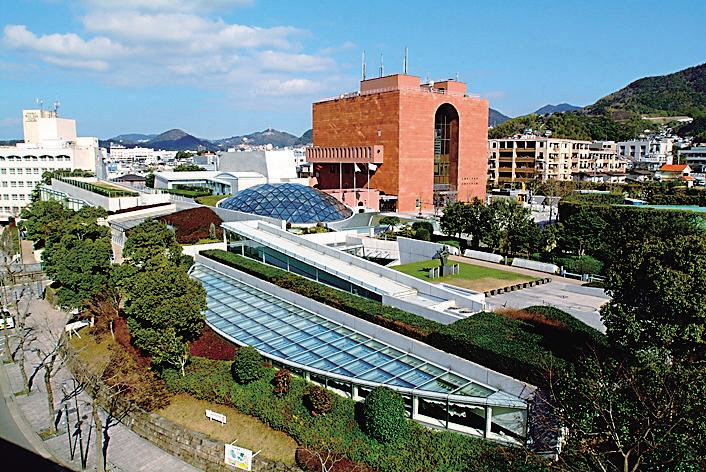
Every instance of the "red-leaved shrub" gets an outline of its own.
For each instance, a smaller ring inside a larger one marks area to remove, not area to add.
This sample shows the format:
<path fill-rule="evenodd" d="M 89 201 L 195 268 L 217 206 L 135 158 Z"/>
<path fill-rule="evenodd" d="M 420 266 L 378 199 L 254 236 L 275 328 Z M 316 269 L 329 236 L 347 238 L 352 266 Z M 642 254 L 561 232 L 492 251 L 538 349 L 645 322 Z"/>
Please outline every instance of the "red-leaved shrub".
<path fill-rule="evenodd" d="M 179 244 L 195 244 L 199 239 L 208 239 L 210 226 L 213 223 L 216 229 L 216 237 L 220 240 L 223 236 L 221 225 L 222 220 L 214 211 L 206 207 L 198 207 L 163 216 L 158 219 L 174 227 L 176 239 Z"/>
<path fill-rule="evenodd" d="M 140 350 L 133 346 L 132 344 L 130 331 L 125 318 L 121 317 L 117 317 L 114 321 L 114 333 L 116 342 L 125 348 L 129 355 L 142 367 L 149 367 L 151 364 L 151 357 L 143 355 Z"/>
<path fill-rule="evenodd" d="M 373 469 L 362 463 L 355 462 L 340 455 L 327 450 L 322 450 L 310 449 L 299 447 L 296 451 L 295 458 L 297 465 L 305 471 L 312 472 L 319 472 L 323 470 L 331 472 L 373 472 Z"/>
<path fill-rule="evenodd" d="M 189 351 L 191 355 L 216 360 L 233 360 L 237 351 L 237 346 L 222 337 L 205 324 L 201 336 L 189 344 Z"/>

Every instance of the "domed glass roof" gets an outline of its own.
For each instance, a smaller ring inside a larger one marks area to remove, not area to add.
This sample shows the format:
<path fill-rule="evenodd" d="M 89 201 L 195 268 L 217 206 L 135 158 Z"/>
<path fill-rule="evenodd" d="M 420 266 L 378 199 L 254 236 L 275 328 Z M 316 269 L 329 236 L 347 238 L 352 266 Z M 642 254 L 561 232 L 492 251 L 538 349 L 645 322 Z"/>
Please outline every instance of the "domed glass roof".
<path fill-rule="evenodd" d="M 280 183 L 278 184 L 261 184 L 242 190 L 233 196 L 219 202 L 218 207 L 264 216 L 282 219 L 292 223 L 299 224 L 338 221 L 349 217 L 353 214 L 351 210 L 332 196 L 312 187 L 293 183 Z"/>

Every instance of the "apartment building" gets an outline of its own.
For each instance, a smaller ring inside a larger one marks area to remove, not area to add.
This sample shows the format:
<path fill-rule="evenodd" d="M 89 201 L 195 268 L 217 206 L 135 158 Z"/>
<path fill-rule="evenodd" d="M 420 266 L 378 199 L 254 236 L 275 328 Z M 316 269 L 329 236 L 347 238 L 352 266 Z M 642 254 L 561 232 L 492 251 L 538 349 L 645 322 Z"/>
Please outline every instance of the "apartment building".
<path fill-rule="evenodd" d="M 488 181 L 495 185 L 499 185 L 515 183 L 524 183 L 534 180 L 572 180 L 572 173 L 574 169 L 579 169 L 580 162 L 589 160 L 591 142 L 546 137 L 528 136 L 510 138 L 489 140 L 489 150 Z"/>
<path fill-rule="evenodd" d="M 690 149 L 680 150 L 678 152 L 680 158 L 680 162 L 686 162 L 695 174 L 706 174 L 706 146 L 695 146 Z"/>
<path fill-rule="evenodd" d="M 573 179 L 581 181 L 620 183 L 624 182 L 627 176 L 628 160 L 617 155 L 617 144 L 613 141 L 595 141 L 589 145 L 589 153 L 587 158 L 579 159 L 578 165 L 573 168 Z"/>
<path fill-rule="evenodd" d="M 111 143 L 109 150 L 109 154 L 108 161 L 125 164 L 155 164 L 160 161 L 163 162 L 172 159 L 176 156 L 177 151 L 171 151 L 155 150 L 151 148 L 137 147 L 131 148 L 115 143 Z"/>
<path fill-rule="evenodd" d="M 24 142 L 11 146 L 0 146 L 0 221 L 18 216 L 22 208 L 30 202 L 30 195 L 32 191 L 41 180 L 43 172 L 64 169 L 82 169 L 95 172 L 97 164 L 101 163 L 97 137 L 77 137 L 75 120 L 57 117 L 57 110 L 34 110 L 23 110 L 23 126 Z"/>
<path fill-rule="evenodd" d="M 651 171 L 657 171 L 663 164 L 671 165 L 673 161 L 674 138 L 667 136 L 650 136 L 650 137 L 634 140 L 617 142 L 617 153 L 620 157 L 628 160 L 631 167 L 645 169 Z"/>

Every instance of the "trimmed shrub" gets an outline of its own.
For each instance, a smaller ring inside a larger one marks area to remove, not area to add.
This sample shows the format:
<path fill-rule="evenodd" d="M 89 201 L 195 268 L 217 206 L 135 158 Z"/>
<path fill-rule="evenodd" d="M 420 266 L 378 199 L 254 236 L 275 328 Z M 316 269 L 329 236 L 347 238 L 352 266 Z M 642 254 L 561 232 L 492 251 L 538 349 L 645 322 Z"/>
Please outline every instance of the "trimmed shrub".
<path fill-rule="evenodd" d="M 387 387 L 376 387 L 368 395 L 365 400 L 363 407 L 363 412 L 364 428 L 368 435 L 373 438 L 382 443 L 398 442 L 407 432 L 407 421 L 405 417 L 405 409 L 403 400 L 400 394 Z"/>
<path fill-rule="evenodd" d="M 291 373 L 286 369 L 281 369 L 276 372 L 272 382 L 273 386 L 273 391 L 277 396 L 281 397 L 285 395 L 289 392 L 291 384 L 292 378 Z"/>
<path fill-rule="evenodd" d="M 415 232 L 421 229 L 422 229 L 426 230 L 429 235 L 433 234 L 434 233 L 434 229 L 433 224 L 427 221 L 416 221 L 412 224 L 412 228 Z"/>
<path fill-rule="evenodd" d="M 263 359 L 260 353 L 253 347 L 248 346 L 239 348 L 232 364 L 232 371 L 233 377 L 239 384 L 247 384 L 255 381 L 261 378 L 264 374 Z"/>
<path fill-rule="evenodd" d="M 430 241 L 431 239 L 431 233 L 427 230 L 424 228 L 420 228 L 415 231 L 415 239 L 426 241 Z"/>
<path fill-rule="evenodd" d="M 555 257 L 551 259 L 551 262 L 559 266 L 563 266 L 566 271 L 581 274 L 598 274 L 602 273 L 604 265 L 601 261 L 591 256 L 586 255 L 582 256 L 560 257 Z"/>
<path fill-rule="evenodd" d="M 191 208 L 193 209 L 184 210 L 157 218 L 158 220 L 162 221 L 175 228 L 175 235 L 176 239 L 179 244 L 193 244 L 197 242 L 201 239 L 222 239 L 223 231 L 221 227 L 222 220 L 211 208 L 205 207 Z"/>
<path fill-rule="evenodd" d="M 189 351 L 191 355 L 216 360 L 233 360 L 239 347 L 222 337 L 205 324 L 201 336 L 197 339 L 189 344 Z"/>
<path fill-rule="evenodd" d="M 332 394 L 326 389 L 317 385 L 313 385 L 308 388 L 306 396 L 310 408 L 311 414 L 314 416 L 324 415 L 330 412 L 332 408 Z"/>

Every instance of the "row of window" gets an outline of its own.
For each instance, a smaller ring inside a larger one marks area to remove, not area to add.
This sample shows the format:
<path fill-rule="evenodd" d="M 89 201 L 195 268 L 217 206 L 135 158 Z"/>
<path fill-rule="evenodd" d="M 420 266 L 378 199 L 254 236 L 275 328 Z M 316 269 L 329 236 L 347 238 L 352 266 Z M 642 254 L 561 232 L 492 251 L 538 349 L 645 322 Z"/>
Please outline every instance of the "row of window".
<path fill-rule="evenodd" d="M 25 174 L 27 175 L 36 174 L 40 174 L 44 172 L 51 170 L 47 168 L 10 168 L 8 169 L 4 168 L 0 168 L 0 174 L 19 175 Z"/>
<path fill-rule="evenodd" d="M 24 194 L 2 194 L 2 200 L 8 201 L 12 200 L 13 201 L 25 201 L 29 199 L 29 196 Z"/>
<path fill-rule="evenodd" d="M 71 161 L 71 157 L 66 155 L 61 155 L 57 156 L 47 155 L 36 156 L 28 155 L 22 157 L 10 155 L 11 156 L 0 156 L 0 161 L 31 161 L 62 161 L 67 162 Z"/>
<path fill-rule="evenodd" d="M 15 206 L 9 207 L 11 206 L 3 206 L 5 207 L 0 207 L 4 213 L 10 213 L 15 214 L 19 213 L 20 209 L 20 207 Z"/>
<path fill-rule="evenodd" d="M 26 186 L 27 187 L 31 188 L 35 186 L 39 183 L 39 179 L 38 181 L 30 181 L 26 182 L 22 181 L 4 181 L 4 179 L 1 183 L 2 187 L 5 188 L 9 187 L 16 188 L 22 188 Z"/>

